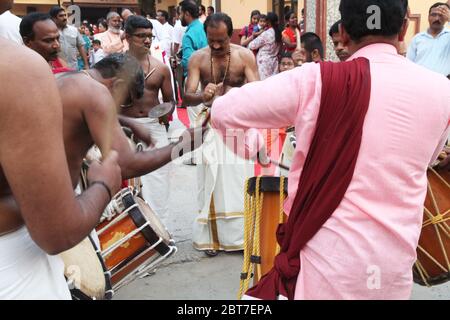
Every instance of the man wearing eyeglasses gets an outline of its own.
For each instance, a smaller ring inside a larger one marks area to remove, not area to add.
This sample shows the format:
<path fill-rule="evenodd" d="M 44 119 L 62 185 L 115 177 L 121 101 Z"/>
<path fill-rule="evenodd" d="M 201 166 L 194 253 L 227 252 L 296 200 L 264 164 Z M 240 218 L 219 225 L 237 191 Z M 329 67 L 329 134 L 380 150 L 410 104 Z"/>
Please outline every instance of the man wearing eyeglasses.
<path fill-rule="evenodd" d="M 121 107 L 121 115 L 131 118 L 147 127 L 148 131 L 151 136 L 156 148 L 163 148 L 169 144 L 168 134 L 165 126 L 156 119 L 149 118 L 149 112 L 156 106 L 160 104 L 159 93 L 162 92 L 162 98 L 164 102 L 173 102 L 174 97 L 172 89 L 171 74 L 169 67 L 156 58 L 151 55 L 152 40 L 154 40 L 153 27 L 152 23 L 146 18 L 139 16 L 132 16 L 128 18 L 125 28 L 125 37 L 129 45 L 129 54 L 137 59 L 140 63 L 145 75 L 145 85 L 143 97 L 133 101 L 130 105 Z M 166 223 L 168 198 L 169 194 L 169 174 L 170 164 L 141 178 L 143 185 L 143 197 L 160 217 L 163 223 Z"/>

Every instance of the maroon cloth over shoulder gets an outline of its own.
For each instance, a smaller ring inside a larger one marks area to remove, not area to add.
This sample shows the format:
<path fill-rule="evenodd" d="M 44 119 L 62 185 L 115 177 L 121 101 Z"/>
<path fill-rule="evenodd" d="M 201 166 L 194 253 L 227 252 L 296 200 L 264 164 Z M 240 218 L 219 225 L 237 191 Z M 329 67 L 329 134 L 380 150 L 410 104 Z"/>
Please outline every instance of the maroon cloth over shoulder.
<path fill-rule="evenodd" d="M 299 183 L 298 189 L 288 221 L 277 228 L 277 240 L 281 248 L 280 253 L 275 259 L 274 267 L 257 285 L 246 292 L 246 296 L 266 300 L 275 300 L 283 297 L 293 301 L 298 276 L 300 269 L 300 251 L 314 236 L 331 216 L 341 202 L 353 177 L 361 143 L 364 122 L 369 105 L 371 90 L 371 78 L 369 61 L 365 58 L 360 58 L 350 61 L 341 63 L 321 62 L 322 89 L 321 102 L 315 133 L 305 163 Z"/>

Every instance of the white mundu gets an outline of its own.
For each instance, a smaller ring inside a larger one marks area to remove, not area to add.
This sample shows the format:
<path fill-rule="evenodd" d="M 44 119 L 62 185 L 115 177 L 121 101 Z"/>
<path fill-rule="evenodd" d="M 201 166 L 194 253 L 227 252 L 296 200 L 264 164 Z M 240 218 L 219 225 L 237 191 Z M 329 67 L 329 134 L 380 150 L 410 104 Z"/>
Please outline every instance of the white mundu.
<path fill-rule="evenodd" d="M 197 173 L 199 213 L 194 222 L 193 231 L 193 246 L 198 250 L 211 250 L 234 251 L 243 250 L 244 240 L 244 185 L 247 178 L 253 176 L 254 166 L 250 162 L 240 158 L 225 146 L 221 137 L 211 128 L 206 136 L 204 145 L 199 150 L 197 160 Z M 197 122 L 199 126 L 206 116 L 204 112 L 199 115 Z"/>
<path fill-rule="evenodd" d="M 23 227 L 18 230 L 0 237 L 0 300 L 70 300 L 71 296 L 64 275 L 64 264 L 59 256 L 49 256 L 32 240 L 26 227 Z"/>

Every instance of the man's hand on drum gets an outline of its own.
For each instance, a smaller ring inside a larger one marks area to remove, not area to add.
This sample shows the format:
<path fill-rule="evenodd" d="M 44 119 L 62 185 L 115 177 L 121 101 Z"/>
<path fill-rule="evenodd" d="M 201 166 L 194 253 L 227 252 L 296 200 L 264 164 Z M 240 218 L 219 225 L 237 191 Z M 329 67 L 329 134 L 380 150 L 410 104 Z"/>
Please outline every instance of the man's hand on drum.
<path fill-rule="evenodd" d="M 211 104 L 212 101 L 217 94 L 221 94 L 219 93 L 222 92 L 223 87 L 223 83 L 216 85 L 212 83 L 209 83 L 206 87 L 203 93 L 203 102 L 206 104 Z"/>
<path fill-rule="evenodd" d="M 96 181 L 100 181 L 106 184 L 109 188 L 112 195 L 115 195 L 119 190 L 121 186 L 122 180 L 121 170 L 118 163 L 118 153 L 115 151 L 111 151 L 104 159 L 101 163 L 97 161 L 93 161 L 90 165 L 88 172 L 88 181 L 92 182 Z"/>
<path fill-rule="evenodd" d="M 443 152 L 445 159 L 440 162 L 438 166 L 441 168 L 442 168 L 445 170 L 450 171 L 450 147 L 445 147 L 444 151 Z"/>

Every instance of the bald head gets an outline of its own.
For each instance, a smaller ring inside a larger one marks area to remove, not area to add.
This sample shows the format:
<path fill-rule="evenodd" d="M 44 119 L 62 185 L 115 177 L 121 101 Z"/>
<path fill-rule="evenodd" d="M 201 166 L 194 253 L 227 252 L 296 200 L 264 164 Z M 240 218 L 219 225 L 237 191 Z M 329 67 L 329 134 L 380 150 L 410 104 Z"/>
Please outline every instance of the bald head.
<path fill-rule="evenodd" d="M 127 21 L 129 17 L 134 15 L 132 11 L 129 9 L 126 9 L 122 10 L 121 16 L 124 22 L 126 22 Z"/>

